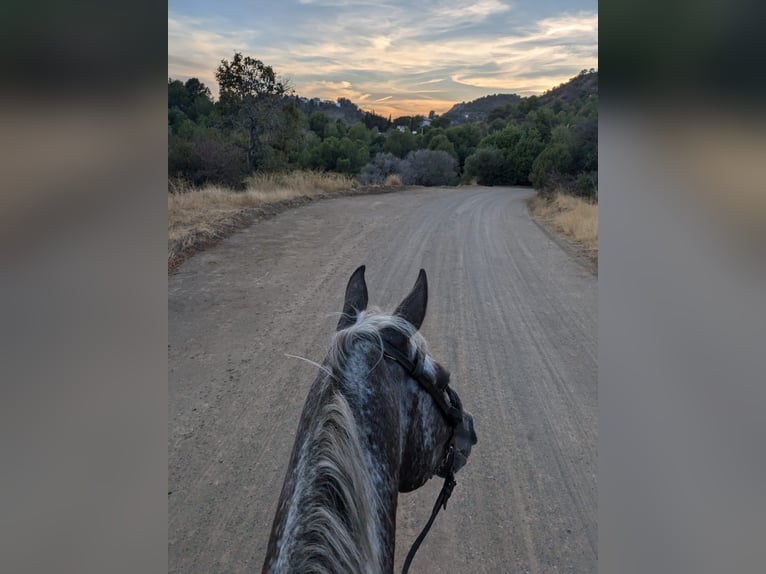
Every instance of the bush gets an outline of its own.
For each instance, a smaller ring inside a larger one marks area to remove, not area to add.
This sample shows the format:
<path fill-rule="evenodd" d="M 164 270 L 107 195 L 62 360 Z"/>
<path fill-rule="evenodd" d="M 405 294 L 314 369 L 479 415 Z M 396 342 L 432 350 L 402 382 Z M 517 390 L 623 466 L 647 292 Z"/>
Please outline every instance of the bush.
<path fill-rule="evenodd" d="M 358 177 L 359 182 L 364 185 L 389 185 L 392 180 L 398 184 L 432 186 L 455 185 L 457 181 L 457 160 L 444 151 L 418 150 L 410 152 L 403 161 L 390 153 L 378 153 L 372 161 L 364 167 Z M 394 181 L 393 176 L 399 178 Z"/>
<path fill-rule="evenodd" d="M 403 185 L 401 177 L 399 174 L 392 174 L 387 176 L 383 184 L 388 187 L 399 186 Z"/>
<path fill-rule="evenodd" d="M 458 174 L 458 161 L 445 151 L 418 150 L 409 153 L 403 163 L 402 178 L 403 182 L 408 185 L 439 186 L 456 185 Z"/>
<path fill-rule="evenodd" d="M 192 141 L 188 141 L 172 138 L 169 146 L 168 161 L 168 171 L 170 177 L 181 177 L 196 187 L 209 183 L 219 184 L 233 188 L 241 188 L 247 169 L 245 151 L 234 143 L 217 136 L 205 134 L 199 135 Z"/>
<path fill-rule="evenodd" d="M 400 158 L 405 158 L 408 153 L 418 147 L 416 137 L 409 131 L 402 132 L 395 128 L 388 130 L 383 147 L 384 151 L 392 154 Z"/>
<path fill-rule="evenodd" d="M 572 190 L 574 195 L 594 200 L 597 200 L 598 177 L 598 172 L 594 172 L 582 173 L 578 175 Z"/>
<path fill-rule="evenodd" d="M 439 151 L 444 151 L 453 157 L 457 159 L 457 153 L 452 142 L 448 139 L 446 135 L 438 134 L 430 139 L 428 146 L 428 150 Z"/>
<path fill-rule="evenodd" d="M 571 174 L 572 157 L 567 146 L 561 143 L 555 143 L 545 148 L 533 162 L 530 178 L 535 188 L 544 193 L 548 193 L 558 187 L 570 188 L 575 177 Z"/>
<path fill-rule="evenodd" d="M 318 169 L 330 170 L 352 175 L 357 173 L 367 162 L 369 158 L 367 147 L 363 144 L 354 142 L 347 137 L 338 138 L 334 136 L 329 136 L 316 147 L 316 151 L 313 155 L 315 161 L 310 167 Z"/>
<path fill-rule="evenodd" d="M 402 174 L 402 160 L 390 153 L 381 152 L 376 154 L 372 162 L 368 163 L 361 171 L 358 177 L 358 181 L 364 185 L 380 185 L 384 184 L 389 176 Z"/>
<path fill-rule="evenodd" d="M 478 184 L 483 185 L 499 185 L 511 183 L 510 178 L 511 165 L 509 167 L 505 154 L 500 150 L 493 147 L 481 148 L 472 155 L 467 158 L 465 164 L 465 172 L 468 177 L 475 177 Z"/>

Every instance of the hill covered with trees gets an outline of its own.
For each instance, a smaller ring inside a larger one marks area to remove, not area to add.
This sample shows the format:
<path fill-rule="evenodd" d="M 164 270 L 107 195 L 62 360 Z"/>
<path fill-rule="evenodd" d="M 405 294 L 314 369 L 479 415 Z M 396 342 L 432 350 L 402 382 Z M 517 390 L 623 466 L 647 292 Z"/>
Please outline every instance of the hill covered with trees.
<path fill-rule="evenodd" d="M 239 189 L 249 174 L 307 169 L 336 172 L 358 177 L 364 184 L 380 184 L 394 174 L 406 185 L 447 185 L 474 180 L 485 185 L 532 185 L 544 192 L 559 188 L 587 197 L 597 197 L 598 72 L 591 69 L 539 96 L 523 97 L 513 94 L 490 95 L 471 102 L 458 104 L 444 115 L 385 117 L 360 109 L 346 98 L 331 101 L 299 96 L 265 63 L 236 52 L 232 60 L 222 60 L 216 71 L 220 97 L 214 102 L 209 89 L 197 79 L 168 80 L 168 165 L 170 178 L 181 178 L 196 186 L 212 182 Z"/>
<path fill-rule="evenodd" d="M 485 120 L 490 112 L 497 108 L 509 105 L 517 104 L 522 98 L 516 94 L 495 94 L 479 98 L 470 102 L 463 102 L 455 105 L 448 111 L 443 116 L 449 119 L 452 125 L 474 122 L 481 122 Z"/>

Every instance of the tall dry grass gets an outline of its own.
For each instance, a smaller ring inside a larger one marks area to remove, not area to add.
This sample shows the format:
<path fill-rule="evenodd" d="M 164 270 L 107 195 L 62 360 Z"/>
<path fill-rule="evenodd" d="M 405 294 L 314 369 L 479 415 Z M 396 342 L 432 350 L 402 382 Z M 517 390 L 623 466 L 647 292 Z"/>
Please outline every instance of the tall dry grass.
<path fill-rule="evenodd" d="M 288 174 L 261 174 L 248 178 L 244 192 L 213 185 L 208 185 L 200 189 L 196 189 L 181 181 L 169 181 L 168 208 L 168 262 L 170 269 L 187 254 L 201 247 L 224 237 L 243 225 L 255 209 L 271 206 L 305 198 L 325 197 L 351 190 L 354 186 L 354 179 L 339 174 L 311 172 L 296 172 Z"/>
<path fill-rule="evenodd" d="M 550 223 L 560 232 L 584 248 L 593 261 L 598 261 L 598 205 L 577 197 L 560 192 L 558 192 L 551 198 L 536 196 L 530 203 L 530 209 L 533 214 Z"/>

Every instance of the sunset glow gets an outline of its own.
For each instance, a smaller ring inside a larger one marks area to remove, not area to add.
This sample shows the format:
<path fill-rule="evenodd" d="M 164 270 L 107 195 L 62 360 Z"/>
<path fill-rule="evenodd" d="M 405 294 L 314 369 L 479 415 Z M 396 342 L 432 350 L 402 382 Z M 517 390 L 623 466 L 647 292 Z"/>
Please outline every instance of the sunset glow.
<path fill-rule="evenodd" d="M 482 0 L 471 3 L 448 0 L 419 2 L 415 7 L 404 1 L 286 0 L 279 2 L 252 2 L 229 0 L 207 4 L 170 1 L 168 20 L 168 75 L 174 79 L 200 78 L 218 96 L 214 72 L 222 58 L 230 59 L 236 51 L 261 60 L 290 82 L 297 95 L 327 99 L 347 98 L 362 108 L 386 116 L 444 113 L 457 102 L 468 101 L 493 93 L 539 94 L 569 79 L 583 69 L 598 68 L 598 21 L 595 2 L 545 3 L 541 6 L 501 0 Z"/>

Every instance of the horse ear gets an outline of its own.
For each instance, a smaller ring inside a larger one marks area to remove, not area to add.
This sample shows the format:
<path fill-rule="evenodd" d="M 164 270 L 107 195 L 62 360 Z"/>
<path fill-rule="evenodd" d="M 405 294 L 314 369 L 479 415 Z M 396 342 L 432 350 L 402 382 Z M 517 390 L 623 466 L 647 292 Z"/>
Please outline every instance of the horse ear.
<path fill-rule="evenodd" d="M 366 309 L 368 301 L 368 295 L 367 288 L 364 276 L 365 266 L 363 265 L 356 269 L 350 278 L 346 288 L 342 315 L 338 323 L 337 330 L 342 330 L 354 324 L 358 313 Z"/>
<path fill-rule="evenodd" d="M 412 290 L 396 309 L 394 314 L 403 318 L 413 325 L 416 329 L 420 329 L 425 317 L 428 297 L 427 280 L 425 270 L 421 269 L 415 284 Z"/>

